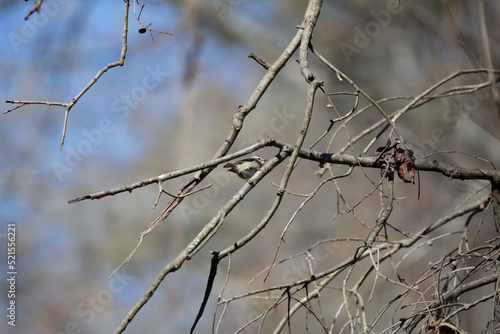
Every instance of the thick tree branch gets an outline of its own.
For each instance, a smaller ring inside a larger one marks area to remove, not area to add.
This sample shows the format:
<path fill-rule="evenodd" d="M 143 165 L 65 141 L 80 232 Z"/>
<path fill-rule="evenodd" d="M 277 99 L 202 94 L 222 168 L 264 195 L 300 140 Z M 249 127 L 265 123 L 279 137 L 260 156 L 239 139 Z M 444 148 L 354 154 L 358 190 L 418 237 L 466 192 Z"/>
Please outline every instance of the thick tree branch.
<path fill-rule="evenodd" d="M 200 170 L 211 168 L 225 162 L 239 157 L 255 151 L 264 147 L 272 146 L 282 149 L 293 146 L 292 145 L 273 138 L 266 138 L 247 148 L 227 156 L 209 161 L 205 163 L 181 170 L 163 174 L 134 183 L 110 190 L 106 190 L 96 193 L 83 196 L 71 200 L 67 203 L 74 203 L 80 201 L 98 199 L 108 196 L 112 196 L 124 192 L 130 192 L 135 189 L 149 185 L 154 183 L 158 183 Z M 417 159 L 415 162 L 415 169 L 422 171 L 428 171 L 441 173 L 451 179 L 470 180 L 486 180 L 496 182 L 500 182 L 500 170 L 490 169 L 465 168 L 434 160 Z M 297 155 L 301 158 L 316 161 L 320 163 L 330 163 L 336 165 L 344 165 L 352 167 L 381 168 L 380 162 L 375 156 L 363 157 L 356 157 L 352 155 L 342 154 L 325 153 L 307 149 L 300 148 Z"/>
<path fill-rule="evenodd" d="M 255 144 L 229 155 L 216 159 L 214 159 L 204 163 L 180 170 L 168 173 L 162 174 L 158 176 L 142 180 L 135 183 L 111 190 L 105 190 L 98 193 L 91 194 L 73 199 L 68 202 L 69 204 L 90 199 L 90 200 L 99 199 L 103 197 L 110 196 L 123 192 L 131 192 L 135 189 L 143 187 L 155 183 L 159 183 L 188 174 L 209 168 L 213 168 L 223 163 L 251 153 L 269 145 L 270 142 L 275 140 L 272 138 L 268 138 L 258 142 Z M 182 197 L 188 193 L 186 192 L 183 194 L 174 196 L 177 197 Z"/>
<path fill-rule="evenodd" d="M 313 31 L 319 17 L 320 12 L 322 4 L 322 0 L 313 0 L 315 1 L 310 1 L 307 10 L 306 9 L 305 21 L 302 26 L 304 30 L 299 50 L 299 64 L 300 70 L 302 75 L 308 83 L 312 82 L 316 78 L 311 71 L 309 64 L 308 57 L 309 46 L 311 42 L 312 36 Z"/>

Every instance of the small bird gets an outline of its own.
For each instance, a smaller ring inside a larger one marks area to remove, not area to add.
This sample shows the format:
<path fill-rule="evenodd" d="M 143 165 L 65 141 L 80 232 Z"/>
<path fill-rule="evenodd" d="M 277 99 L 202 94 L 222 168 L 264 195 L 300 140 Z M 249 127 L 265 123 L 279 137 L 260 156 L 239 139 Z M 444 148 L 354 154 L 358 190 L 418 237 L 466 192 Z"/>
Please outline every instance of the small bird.
<path fill-rule="evenodd" d="M 236 173 L 240 178 L 247 180 L 250 178 L 265 164 L 266 160 L 259 156 L 254 156 L 247 158 L 234 162 L 229 162 L 222 167 L 228 168 L 228 171 Z"/>

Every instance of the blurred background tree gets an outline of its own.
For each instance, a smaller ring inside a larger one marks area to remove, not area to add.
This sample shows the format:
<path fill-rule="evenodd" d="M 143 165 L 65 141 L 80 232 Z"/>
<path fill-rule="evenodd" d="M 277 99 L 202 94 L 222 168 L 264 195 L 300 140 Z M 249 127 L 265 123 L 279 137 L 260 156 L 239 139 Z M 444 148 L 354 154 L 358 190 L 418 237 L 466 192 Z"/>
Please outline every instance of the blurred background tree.
<path fill-rule="evenodd" d="M 0 323 L 1 333 L 73 333 L 112 332 L 166 264 L 170 262 L 245 182 L 217 167 L 200 185 L 213 184 L 211 188 L 187 198 L 148 236 L 132 259 L 110 279 L 109 275 L 135 247 L 138 235 L 159 215 L 169 198 L 164 194 L 155 210 L 151 209 L 159 192 L 154 185 L 100 200 L 66 203 L 75 197 L 117 187 L 208 161 L 222 144 L 238 106 L 243 105 L 267 71 L 247 55 L 250 51 L 272 64 L 296 34 L 308 4 L 303 1 L 212 1 L 153 1 L 136 4 L 136 16 L 144 4 L 139 21 L 153 30 L 141 35 L 131 2 L 127 53 L 124 66 L 109 69 L 74 106 L 69 115 L 65 145 L 59 150 L 65 108 L 43 105 L 26 105 L 2 117 L 0 135 L 2 139 L 0 168 L 3 237 L 8 223 L 16 223 L 18 235 L 17 328 Z M 395 205 L 387 224 L 366 258 L 337 275 L 313 302 L 308 300 L 288 324 L 294 332 L 404 331 L 418 313 L 454 288 L 498 272 L 498 234 L 488 196 L 489 180 L 456 181 L 436 173 L 420 172 L 420 200 L 416 186 L 395 179 Z M 500 6 L 497 1 L 390 1 L 324 1 L 312 40 L 315 49 L 374 100 L 398 97 L 380 104 L 388 116 L 402 109 L 415 97 L 456 71 L 474 68 L 498 69 L 500 32 L 496 27 Z M 366 242 L 387 202 L 386 183 L 379 191 L 380 169 L 355 168 L 348 177 L 329 182 L 296 214 L 277 253 L 282 231 L 306 198 L 285 193 L 282 204 L 267 227 L 245 247 L 231 256 L 231 271 L 226 285 L 227 257 L 221 261 L 208 306 L 198 325 L 198 332 L 209 332 L 222 316 L 219 333 L 232 333 L 263 313 L 267 316 L 245 326 L 245 332 L 272 332 L 287 315 L 287 290 L 272 290 L 235 301 L 215 307 L 223 286 L 226 298 L 306 279 L 332 268 L 351 256 Z M 33 100 L 70 102 L 106 64 L 119 60 L 122 42 L 123 2 L 44 0 L 39 11 L 24 19 L 34 2 L 4 2 L 0 4 L 1 25 L 3 33 L 0 89 L 3 100 Z M 496 72 L 480 72 L 470 75 L 461 75 L 429 95 L 436 95 L 459 86 L 455 94 L 435 98 L 399 118 L 397 128 L 418 158 L 438 152 L 464 152 L 470 155 L 442 153 L 427 158 L 466 168 L 494 169 L 488 161 L 499 166 L 500 112 Z M 129 325 L 126 332 L 173 333 L 189 331 L 203 296 L 210 267 L 211 250 L 219 251 L 235 243 L 260 222 L 276 195 L 277 187 L 286 168 L 286 161 L 275 169 L 237 206 L 205 248 L 167 279 Z M 269 136 L 294 145 L 304 117 L 308 84 L 300 74 L 296 51 L 247 118 L 231 153 Z M 329 97 L 317 90 L 312 120 L 303 148 L 307 148 L 328 129 L 331 121 L 349 113 L 356 101 L 356 90 L 309 51 L 310 68 Z M 354 117 L 336 122 L 326 137 L 314 147 L 315 151 L 370 156 L 387 142 L 389 129 L 374 141 L 382 126 L 349 145 L 353 138 L 384 118 L 362 95 Z M 455 329 L 473 333 L 498 331 L 498 285 L 488 284 L 461 296 L 454 308 L 429 309 L 416 328 L 432 333 L 437 319 L 485 296 L 490 298 L 450 319 Z M 347 173 L 348 166 L 333 165 L 319 178 L 317 161 L 300 160 L 288 183 L 289 192 L 309 194 L 325 179 Z M 429 225 L 467 206 L 472 208 L 390 258 L 384 256 L 402 240 L 411 239 Z M 306 291 L 303 284 L 290 292 L 290 307 L 313 292 L 321 281 L 311 280 Z M 174 194 L 191 176 L 187 175 L 162 183 L 165 190 Z M 256 152 L 268 160 L 278 153 L 277 148 L 266 148 Z M 255 276 L 272 264 L 276 253 L 276 262 L 293 257 L 253 280 Z M 4 112 L 16 106 L 4 102 Z"/>

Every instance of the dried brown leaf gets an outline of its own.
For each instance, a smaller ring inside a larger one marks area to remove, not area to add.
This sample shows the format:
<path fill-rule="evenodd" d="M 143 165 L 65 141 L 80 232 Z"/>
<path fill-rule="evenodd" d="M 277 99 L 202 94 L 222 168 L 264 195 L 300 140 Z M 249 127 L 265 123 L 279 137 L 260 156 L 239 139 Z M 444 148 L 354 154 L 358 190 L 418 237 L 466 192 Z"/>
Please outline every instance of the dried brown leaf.
<path fill-rule="evenodd" d="M 428 332 L 427 334 L 458 334 L 458 332 L 450 327 L 444 326 L 439 327 L 443 319 L 444 318 L 440 318 L 433 323 L 429 324 L 426 328 L 428 331 L 432 330 L 432 332 Z M 453 326 L 455 325 L 449 320 L 446 320 L 445 323 L 449 324 Z"/>
<path fill-rule="evenodd" d="M 387 152 L 393 149 L 392 154 L 386 159 L 387 163 L 382 163 L 382 169 L 381 171 L 382 175 L 386 173 L 392 175 L 396 170 L 399 177 L 406 183 L 410 183 L 415 184 L 415 167 L 413 154 L 415 154 L 411 148 L 402 148 L 398 139 L 392 146 L 390 141 L 387 145 L 379 147 L 375 150 L 377 154 L 382 155 Z M 409 180 L 405 177 L 408 172 L 409 176 Z"/>

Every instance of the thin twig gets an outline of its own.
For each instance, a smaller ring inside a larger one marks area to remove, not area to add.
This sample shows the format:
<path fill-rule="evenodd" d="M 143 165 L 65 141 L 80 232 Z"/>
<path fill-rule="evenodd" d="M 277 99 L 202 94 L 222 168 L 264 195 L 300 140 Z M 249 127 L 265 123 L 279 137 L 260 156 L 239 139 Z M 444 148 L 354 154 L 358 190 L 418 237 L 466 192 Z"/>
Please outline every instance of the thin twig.
<path fill-rule="evenodd" d="M 101 69 L 92 79 L 69 103 L 57 102 L 35 101 L 19 101 L 9 100 L 5 103 L 20 104 L 17 108 L 13 108 L 4 113 L 6 113 L 15 110 L 19 107 L 31 104 L 46 105 L 52 106 L 52 105 L 65 107 L 65 113 L 60 150 L 62 151 L 65 139 L 69 113 L 72 108 L 78 101 L 98 80 L 105 72 L 114 67 L 123 66 L 127 50 L 128 19 L 129 7 L 129 0 L 124 0 L 125 5 L 123 22 L 122 45 L 121 52 L 119 60 L 108 64 Z M 40 1 L 40 6 L 42 1 Z"/>
<path fill-rule="evenodd" d="M 256 55 L 251 51 L 250 50 L 248 57 L 253 59 L 267 70 L 269 70 L 269 69 L 271 65 L 266 61 Z"/>
<path fill-rule="evenodd" d="M 24 18 L 24 20 L 28 20 L 31 15 L 36 11 L 39 15 L 41 8 L 41 6 L 44 0 L 35 0 L 34 6 L 28 11 Z"/>

